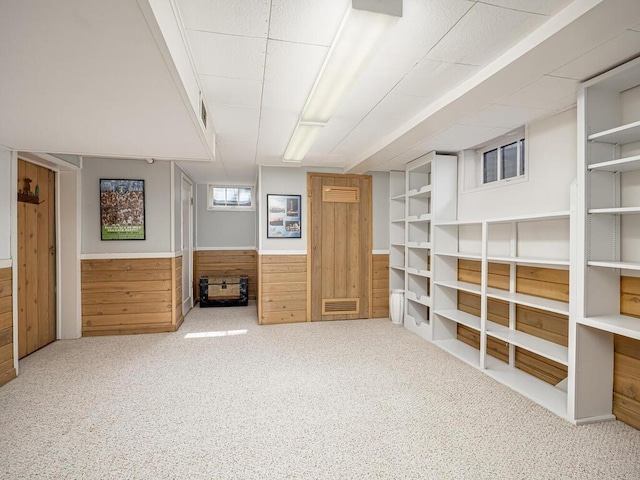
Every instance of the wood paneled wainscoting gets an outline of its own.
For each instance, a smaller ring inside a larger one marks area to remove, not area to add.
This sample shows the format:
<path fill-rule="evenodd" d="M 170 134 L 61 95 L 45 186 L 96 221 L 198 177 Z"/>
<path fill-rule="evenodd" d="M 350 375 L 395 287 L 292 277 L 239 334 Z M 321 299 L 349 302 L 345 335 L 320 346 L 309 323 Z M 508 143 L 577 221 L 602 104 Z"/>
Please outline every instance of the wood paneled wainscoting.
<path fill-rule="evenodd" d="M 640 430 L 640 340 L 614 334 L 614 371 L 613 412 L 617 419 Z M 637 317 L 640 323 L 640 278 L 622 276 L 620 280 L 620 291 L 621 295 L 620 304 L 620 312 L 625 315 Z"/>
<path fill-rule="evenodd" d="M 516 270 L 516 292 L 567 302 L 569 293 L 569 270 L 534 267 L 519 265 Z M 516 329 L 563 346 L 568 346 L 568 316 L 544 311 L 529 307 L 517 305 L 515 309 Z M 520 369 L 548 383 L 555 385 L 568 376 L 567 367 L 532 352 L 516 347 L 515 366 Z M 509 290 L 510 278 L 510 268 L 508 264 L 488 263 L 488 286 L 505 290 Z M 487 319 L 491 321 L 505 326 L 509 326 L 509 303 L 489 298 L 487 304 Z M 480 285 L 481 281 L 480 274 L 480 262 L 460 259 L 458 263 L 458 280 Z M 458 292 L 458 309 L 480 317 L 480 296 L 470 293 Z M 499 359 L 504 362 L 509 362 L 509 346 L 502 341 L 489 337 L 487 343 L 487 354 Z M 480 346 L 479 333 L 463 325 L 458 325 L 458 339 L 479 350 Z"/>
<path fill-rule="evenodd" d="M 307 255 L 261 255 L 259 259 L 259 275 L 260 281 L 258 299 L 258 309 L 259 325 L 265 325 L 308 321 L 307 286 Z"/>
<path fill-rule="evenodd" d="M 12 268 L 2 268 L 0 271 L 0 387 L 16 377 L 16 372 L 14 366 L 13 322 L 13 305 Z"/>
<path fill-rule="evenodd" d="M 167 332 L 178 330 L 183 320 L 182 309 L 181 274 L 182 258 L 101 259 L 82 260 L 82 336 Z"/>
<path fill-rule="evenodd" d="M 384 318 L 389 317 L 389 254 L 373 254 L 372 267 L 372 318 Z"/>
<path fill-rule="evenodd" d="M 201 276 L 224 276 L 222 277 L 244 275 L 248 275 L 248 292 L 250 300 L 256 300 L 257 284 L 257 251 L 248 249 L 246 250 L 198 250 L 194 252 L 194 302 L 199 298 L 199 280 Z"/>

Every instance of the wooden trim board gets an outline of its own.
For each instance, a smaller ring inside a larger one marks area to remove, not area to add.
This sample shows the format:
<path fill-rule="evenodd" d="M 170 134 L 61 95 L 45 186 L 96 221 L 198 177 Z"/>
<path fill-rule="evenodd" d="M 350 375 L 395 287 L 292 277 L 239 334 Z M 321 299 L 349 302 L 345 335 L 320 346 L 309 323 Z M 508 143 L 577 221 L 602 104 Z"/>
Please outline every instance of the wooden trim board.
<path fill-rule="evenodd" d="M 2 268 L 0 271 L 0 387 L 16 377 L 16 371 L 14 367 L 13 321 L 13 295 L 12 268 Z"/>

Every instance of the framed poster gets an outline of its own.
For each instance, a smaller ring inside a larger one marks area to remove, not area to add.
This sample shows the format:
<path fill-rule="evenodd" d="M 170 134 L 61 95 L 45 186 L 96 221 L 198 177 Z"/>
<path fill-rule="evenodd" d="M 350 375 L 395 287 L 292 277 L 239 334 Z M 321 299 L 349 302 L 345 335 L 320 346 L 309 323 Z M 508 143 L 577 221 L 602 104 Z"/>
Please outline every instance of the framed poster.
<path fill-rule="evenodd" d="M 301 195 L 283 195 L 267 194 L 267 238 L 301 238 Z"/>
<path fill-rule="evenodd" d="M 100 179 L 100 205 L 101 227 L 101 240 L 145 240 L 145 213 L 144 180 L 108 179 Z"/>

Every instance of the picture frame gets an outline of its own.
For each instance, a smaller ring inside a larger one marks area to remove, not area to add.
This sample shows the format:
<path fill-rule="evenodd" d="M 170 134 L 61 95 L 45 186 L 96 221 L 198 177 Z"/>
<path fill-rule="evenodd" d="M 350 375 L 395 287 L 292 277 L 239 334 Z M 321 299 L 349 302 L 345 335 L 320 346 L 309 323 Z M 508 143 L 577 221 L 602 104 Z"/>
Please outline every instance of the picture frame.
<path fill-rule="evenodd" d="M 302 229 L 301 222 L 301 195 L 271 194 L 267 194 L 267 238 L 302 238 L 301 233 Z"/>
<path fill-rule="evenodd" d="M 100 198 L 100 213 L 101 241 L 122 240 L 146 240 L 145 189 L 145 181 L 128 179 L 101 179 L 99 180 Z"/>

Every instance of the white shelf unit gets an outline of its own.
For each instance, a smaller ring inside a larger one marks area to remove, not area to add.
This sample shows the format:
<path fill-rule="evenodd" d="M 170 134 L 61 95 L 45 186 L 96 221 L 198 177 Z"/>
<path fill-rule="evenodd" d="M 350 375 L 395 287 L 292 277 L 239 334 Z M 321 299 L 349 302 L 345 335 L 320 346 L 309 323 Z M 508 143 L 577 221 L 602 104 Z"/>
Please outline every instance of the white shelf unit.
<path fill-rule="evenodd" d="M 640 59 L 636 59 L 582 84 L 578 91 L 578 187 L 580 201 L 578 205 L 578 229 L 581 233 L 577 239 L 576 280 L 572 283 L 581 287 L 576 289 L 575 329 L 576 347 L 569 360 L 576 372 L 574 403 L 569 407 L 576 422 L 614 418 L 612 401 L 614 360 L 613 334 L 640 339 L 640 319 L 620 312 L 620 279 L 622 275 L 638 276 L 640 264 L 640 192 L 637 187 L 640 182 L 640 109 L 632 102 L 625 101 L 625 95 L 640 84 Z"/>
<path fill-rule="evenodd" d="M 561 385 L 552 385 L 516 367 L 516 347 L 564 365 L 569 366 L 569 348 L 525 332 L 516 328 L 516 306 L 521 305 L 568 316 L 570 310 L 569 303 L 516 292 L 516 273 L 519 265 L 562 269 L 567 270 L 570 264 L 571 211 L 562 211 L 492 219 L 472 220 L 442 219 L 436 223 L 434 241 L 435 247 L 433 311 L 433 343 L 564 418 L 568 418 L 568 389 Z M 489 262 L 507 263 L 509 271 L 509 290 L 489 287 Z M 480 261 L 480 285 L 458 280 L 458 265 L 461 259 Z M 509 326 L 502 325 L 488 319 L 488 299 L 498 299 L 509 303 Z M 466 292 L 480 296 L 480 316 L 458 310 L 458 292 Z M 504 362 L 488 354 L 487 345 L 491 338 L 509 345 L 509 362 Z M 478 332 L 480 340 L 480 349 L 476 350 L 457 338 L 459 324 Z"/>
<path fill-rule="evenodd" d="M 405 180 L 405 172 L 401 171 L 390 171 L 390 201 L 389 210 L 391 222 L 390 227 L 389 279 L 389 286 L 390 290 L 405 289 L 405 248 L 406 240 L 404 215 L 406 215 L 405 210 L 406 197 Z M 403 219 L 400 221 L 395 221 L 399 219 Z"/>
<path fill-rule="evenodd" d="M 390 287 L 405 290 L 404 327 L 428 340 L 431 339 L 432 276 L 433 248 L 433 224 L 444 209 L 452 209 L 455 213 L 455 202 L 450 206 L 451 198 L 455 198 L 457 175 L 457 156 L 441 155 L 432 152 L 408 163 L 404 172 L 390 172 Z"/>

